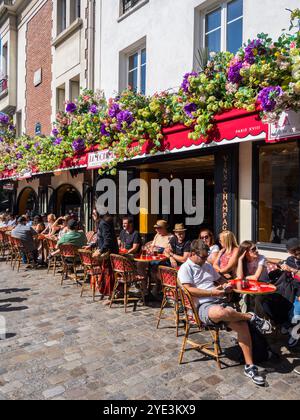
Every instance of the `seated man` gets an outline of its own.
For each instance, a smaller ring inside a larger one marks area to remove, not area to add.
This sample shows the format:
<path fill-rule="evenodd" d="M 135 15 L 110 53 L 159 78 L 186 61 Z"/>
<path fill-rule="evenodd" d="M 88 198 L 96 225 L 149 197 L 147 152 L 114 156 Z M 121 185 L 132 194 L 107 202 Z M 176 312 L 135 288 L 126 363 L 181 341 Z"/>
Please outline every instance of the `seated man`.
<path fill-rule="evenodd" d="M 215 327 L 225 324 L 229 328 L 238 333 L 238 341 L 244 355 L 246 364 L 245 369 L 245 375 L 252 379 L 254 383 L 261 386 L 265 386 L 265 381 L 263 377 L 259 375 L 257 367 L 253 364 L 252 347 L 252 342 L 248 322 L 252 323 L 261 333 L 271 333 L 271 324 L 252 313 L 241 314 L 236 311 L 227 304 L 226 294 L 232 291 L 224 278 L 219 275 L 207 261 L 209 253 L 209 248 L 200 240 L 192 241 L 191 250 L 191 256 L 181 267 L 179 271 L 178 277 L 181 283 L 194 297 L 195 303 L 199 309 L 199 315 L 200 319 L 206 326 Z"/>
<path fill-rule="evenodd" d="M 83 248 L 87 243 L 86 234 L 85 236 L 84 232 L 77 230 L 79 229 L 79 225 L 77 221 L 73 219 L 69 220 L 67 225 L 68 231 L 61 238 L 58 242 L 57 244 L 57 248 L 59 248 L 60 245 L 66 245 L 64 244 L 72 245 L 78 248 Z M 58 250 L 48 256 L 51 257 L 49 258 L 59 255 L 60 251 Z"/>
<path fill-rule="evenodd" d="M 170 239 L 170 246 L 165 251 L 165 255 L 170 259 L 171 267 L 175 268 L 187 261 L 190 255 L 190 251 L 191 243 L 190 241 L 186 239 L 186 232 L 187 230 L 183 224 L 176 224 L 174 231 L 175 236 Z"/>
<path fill-rule="evenodd" d="M 21 240 L 24 247 L 24 250 L 28 252 L 32 257 L 35 265 L 37 263 L 38 253 L 37 246 L 37 242 L 33 239 L 39 234 L 31 227 L 26 225 L 27 221 L 25 217 L 23 216 L 17 220 L 17 225 L 12 231 L 11 235 L 15 238 Z M 22 257 L 24 263 L 27 263 L 25 253 Z"/>
<path fill-rule="evenodd" d="M 120 236 L 118 242 L 120 248 L 126 249 L 126 250 L 128 254 L 132 254 L 134 255 L 139 253 L 141 247 L 142 241 L 140 235 L 138 231 L 134 230 L 133 220 L 129 217 L 125 217 L 124 219 L 123 217 L 123 229 L 120 233 Z"/>

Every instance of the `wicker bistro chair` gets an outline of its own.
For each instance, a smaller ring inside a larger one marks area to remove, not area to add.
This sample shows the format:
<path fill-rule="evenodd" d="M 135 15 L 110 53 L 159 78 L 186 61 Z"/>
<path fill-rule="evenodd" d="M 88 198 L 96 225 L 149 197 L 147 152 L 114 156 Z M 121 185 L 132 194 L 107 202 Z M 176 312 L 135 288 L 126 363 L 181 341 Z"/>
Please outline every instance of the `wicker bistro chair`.
<path fill-rule="evenodd" d="M 221 364 L 220 360 L 222 353 L 220 343 L 219 332 L 219 328 L 213 328 L 205 326 L 201 321 L 197 310 L 195 306 L 193 298 L 189 292 L 185 287 L 180 284 L 178 279 L 178 285 L 180 292 L 182 301 L 184 308 L 186 320 L 185 331 L 185 335 L 182 346 L 179 359 L 179 364 L 182 364 L 183 358 L 185 352 L 193 349 L 198 351 L 215 359 L 217 363 L 219 369 L 221 369 Z M 189 338 L 190 334 L 190 330 L 193 325 L 198 328 L 200 333 L 208 329 L 212 339 L 210 342 L 201 344 L 197 343 Z M 186 347 L 188 343 L 192 347 L 188 350 Z"/>
<path fill-rule="evenodd" d="M 23 256 L 25 256 L 27 265 L 28 264 L 30 264 L 30 260 L 32 255 L 30 255 L 30 251 L 29 253 L 24 246 L 23 242 L 19 239 L 12 237 L 11 236 L 12 245 L 14 249 L 14 254 L 15 256 L 13 262 L 13 269 L 14 271 L 15 267 L 17 263 L 18 265 L 17 271 L 19 272 L 20 270 L 21 263 L 23 260 Z"/>
<path fill-rule="evenodd" d="M 75 283 L 78 284 L 79 277 L 78 276 L 78 270 L 77 272 L 79 257 L 78 248 L 73 245 L 69 244 L 64 244 L 59 246 L 60 253 L 62 261 L 62 274 L 61 285 L 63 285 L 64 280 L 68 279 L 68 274 L 70 274 L 71 270 L 73 271 Z"/>
<path fill-rule="evenodd" d="M 15 248 L 11 234 L 11 232 L 5 232 L 5 235 L 7 239 L 8 247 L 8 251 L 6 259 L 6 263 L 10 262 L 10 265 L 13 266 L 15 258 L 16 258 L 16 252 Z"/>
<path fill-rule="evenodd" d="M 133 261 L 126 257 L 114 254 L 110 254 L 110 258 L 115 280 L 113 291 L 111 298 L 110 309 L 113 303 L 122 301 L 124 302 L 125 314 L 127 311 L 128 302 L 138 302 L 141 298 L 133 297 L 129 297 L 129 292 L 130 286 L 140 283 L 140 284 L 145 280 L 144 276 L 140 276 L 137 271 L 137 269 Z M 120 284 L 124 284 L 124 298 L 116 298 L 117 290 Z M 141 287 L 141 296 L 143 301 L 144 306 L 145 304 L 144 294 L 142 284 Z"/>
<path fill-rule="evenodd" d="M 61 255 L 56 255 L 51 258 L 48 259 L 48 268 L 47 273 L 48 275 L 50 271 L 53 267 L 53 273 L 54 277 L 56 275 L 56 271 L 59 264 L 60 263 L 61 265 Z M 46 237 L 44 241 L 46 242 L 47 253 L 52 253 L 56 251 L 57 251 L 57 240 L 56 238 Z"/>
<path fill-rule="evenodd" d="M 180 317 L 179 311 L 181 303 L 181 298 L 180 293 L 177 282 L 178 270 L 169 267 L 159 266 L 159 272 L 162 283 L 163 297 L 161 308 L 159 313 L 157 325 L 157 330 L 159 327 L 161 319 L 171 320 L 175 321 L 176 331 L 176 335 L 178 338 L 178 331 L 179 327 Z M 162 318 L 164 310 L 167 306 L 171 306 L 173 309 L 173 317 Z"/>
<path fill-rule="evenodd" d="M 8 237 L 7 237 L 5 229 L 0 229 L 0 254 L 5 260 L 6 254 L 6 253 L 9 249 Z"/>
<path fill-rule="evenodd" d="M 96 289 L 98 288 L 100 291 L 101 284 L 98 283 L 98 279 L 104 280 L 103 274 L 105 261 L 109 258 L 109 253 L 104 254 L 98 257 L 93 257 L 93 252 L 89 250 L 81 249 L 78 251 L 82 266 L 84 270 L 84 276 L 81 293 L 82 298 L 84 291 L 88 284 L 88 279 L 90 276 L 90 286 L 93 292 L 93 301 L 95 302 Z"/>
<path fill-rule="evenodd" d="M 97 233 L 93 231 L 90 231 L 86 233 L 87 243 L 95 242 L 97 238 Z"/>

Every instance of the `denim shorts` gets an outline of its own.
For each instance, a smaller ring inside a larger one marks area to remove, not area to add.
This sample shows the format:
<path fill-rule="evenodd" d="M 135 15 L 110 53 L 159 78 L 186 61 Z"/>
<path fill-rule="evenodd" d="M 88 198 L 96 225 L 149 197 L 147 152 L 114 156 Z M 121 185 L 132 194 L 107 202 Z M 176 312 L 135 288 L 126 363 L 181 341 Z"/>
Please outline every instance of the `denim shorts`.
<path fill-rule="evenodd" d="M 213 328 L 227 328 L 227 324 L 225 322 L 221 322 L 217 324 L 212 321 L 209 317 L 209 310 L 214 306 L 220 306 L 224 308 L 225 308 L 231 305 L 230 304 L 225 302 L 223 301 L 225 300 L 215 300 L 217 301 L 204 303 L 199 307 L 199 317 L 201 321 L 205 326 Z"/>

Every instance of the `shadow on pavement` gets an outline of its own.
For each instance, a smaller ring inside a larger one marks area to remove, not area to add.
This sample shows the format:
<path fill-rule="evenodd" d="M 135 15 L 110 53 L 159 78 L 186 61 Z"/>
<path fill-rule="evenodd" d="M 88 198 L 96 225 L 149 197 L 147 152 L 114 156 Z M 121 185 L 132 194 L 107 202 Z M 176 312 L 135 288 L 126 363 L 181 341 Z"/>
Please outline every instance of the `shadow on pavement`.
<path fill-rule="evenodd" d="M 6 294 L 13 293 L 26 292 L 32 290 L 29 288 L 25 288 L 21 289 L 17 288 L 13 288 L 9 289 L 0 289 L 0 293 L 8 293 Z"/>
<path fill-rule="evenodd" d="M 20 311 L 27 310 L 28 308 L 27 306 L 13 307 L 11 307 L 11 304 L 7 304 L 9 305 L 4 305 L 0 306 L 0 312 L 9 312 Z"/>

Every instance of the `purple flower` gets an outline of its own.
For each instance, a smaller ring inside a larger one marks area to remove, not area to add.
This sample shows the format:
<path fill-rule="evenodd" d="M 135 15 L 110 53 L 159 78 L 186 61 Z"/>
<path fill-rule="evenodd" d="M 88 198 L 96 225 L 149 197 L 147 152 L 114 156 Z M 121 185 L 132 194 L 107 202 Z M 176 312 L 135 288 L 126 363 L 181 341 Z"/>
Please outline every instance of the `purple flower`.
<path fill-rule="evenodd" d="M 4 125 L 7 125 L 9 122 L 9 116 L 3 113 L 0 113 L 0 123 Z"/>
<path fill-rule="evenodd" d="M 57 146 L 61 144 L 62 140 L 62 138 L 58 137 L 53 141 L 53 145 Z"/>
<path fill-rule="evenodd" d="M 19 160 L 21 160 L 23 158 L 23 154 L 19 152 L 16 154 L 16 158 Z"/>
<path fill-rule="evenodd" d="M 255 62 L 255 57 L 258 55 L 263 55 L 266 53 L 266 49 L 265 49 L 261 40 L 259 39 L 254 39 L 256 40 L 252 40 L 245 49 L 245 61 L 250 64 L 254 64 Z"/>
<path fill-rule="evenodd" d="M 73 151 L 77 153 L 81 152 L 85 150 L 85 143 L 84 139 L 80 138 L 76 139 L 78 140 L 73 141 L 72 145 Z"/>
<path fill-rule="evenodd" d="M 108 113 L 111 118 L 113 118 L 117 117 L 117 116 L 121 111 L 121 110 L 118 104 L 114 103 L 110 108 L 108 112 Z"/>
<path fill-rule="evenodd" d="M 283 92 L 280 86 L 274 86 L 272 87 L 267 87 L 261 90 L 261 91 L 258 96 L 258 100 L 261 104 L 263 110 L 267 112 L 272 112 L 275 108 L 277 103 L 276 100 L 279 97 L 283 94 Z"/>
<path fill-rule="evenodd" d="M 9 125 L 9 129 L 10 131 L 14 131 L 15 130 L 15 126 L 13 125 Z"/>
<path fill-rule="evenodd" d="M 36 142 L 34 145 L 35 148 L 39 148 L 40 144 L 39 142 Z"/>
<path fill-rule="evenodd" d="M 195 118 L 194 117 L 192 113 L 196 112 L 197 110 L 197 105 L 194 103 L 187 103 L 189 104 L 185 105 L 184 110 L 187 116 L 191 119 Z"/>
<path fill-rule="evenodd" d="M 89 112 L 93 114 L 97 114 L 98 113 L 98 109 L 97 105 L 93 104 L 95 105 L 91 105 L 90 109 L 89 107 Z"/>
<path fill-rule="evenodd" d="M 4 140 L 1 136 L 0 138 L 0 143 L 3 143 L 4 141 Z"/>
<path fill-rule="evenodd" d="M 189 78 L 192 77 L 197 77 L 198 75 L 198 73 L 196 72 L 190 72 L 192 73 L 187 73 L 184 75 L 184 79 L 182 83 L 181 87 L 185 93 L 188 93 L 189 91 L 190 83 Z"/>
<path fill-rule="evenodd" d="M 8 147 L 5 149 L 7 153 L 10 153 L 11 151 L 12 150 Z"/>
<path fill-rule="evenodd" d="M 30 148 L 30 145 L 28 144 L 27 144 L 23 147 L 27 150 L 31 149 Z"/>
<path fill-rule="evenodd" d="M 57 128 L 54 128 L 52 131 L 52 135 L 55 137 L 57 137 L 59 133 L 59 132 Z"/>
<path fill-rule="evenodd" d="M 118 130 L 122 130 L 124 123 L 126 123 L 128 127 L 130 127 L 134 120 L 133 114 L 129 111 L 127 110 L 123 110 L 125 111 L 121 111 L 117 114 L 117 118 L 118 124 L 117 126 Z"/>
<path fill-rule="evenodd" d="M 77 109 L 77 108 L 76 104 L 75 104 L 71 102 L 72 103 L 68 103 L 66 108 L 66 112 L 70 113 L 74 113 Z"/>
<path fill-rule="evenodd" d="M 106 129 L 106 125 L 103 123 L 102 122 L 100 129 L 102 137 L 103 136 L 108 136 L 110 135 L 108 131 Z"/>
<path fill-rule="evenodd" d="M 230 66 L 228 72 L 228 81 L 234 84 L 239 83 L 242 81 L 242 77 L 240 73 L 241 68 L 242 70 L 243 64 L 241 61 L 238 61 Z"/>

